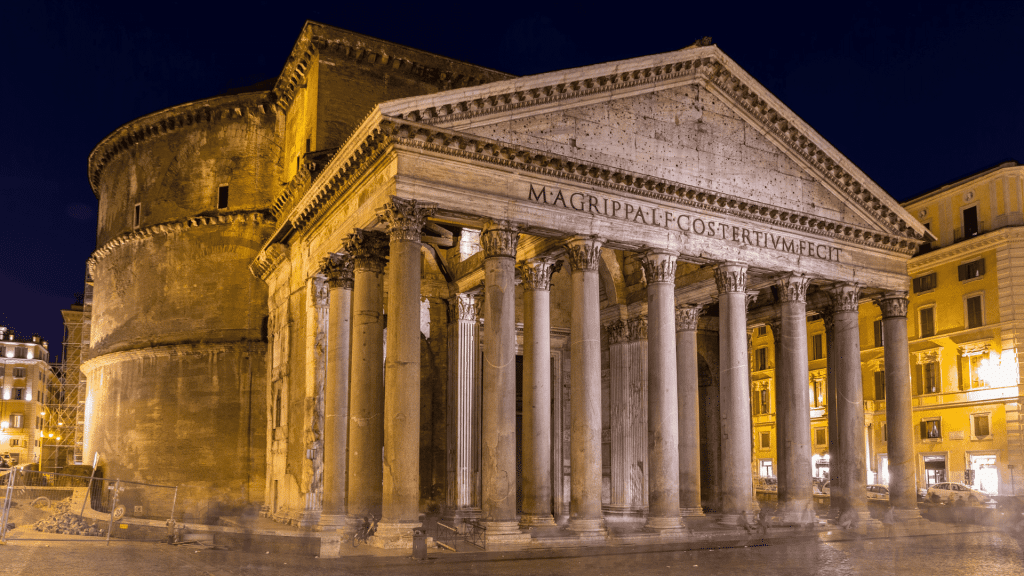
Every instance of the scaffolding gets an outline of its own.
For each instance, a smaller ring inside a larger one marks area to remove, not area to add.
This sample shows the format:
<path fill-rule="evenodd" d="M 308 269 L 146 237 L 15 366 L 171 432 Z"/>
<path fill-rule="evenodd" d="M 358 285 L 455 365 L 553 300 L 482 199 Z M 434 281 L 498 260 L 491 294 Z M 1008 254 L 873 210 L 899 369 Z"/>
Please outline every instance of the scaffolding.
<path fill-rule="evenodd" d="M 86 285 L 86 291 L 70 309 L 61 311 L 64 321 L 63 357 L 60 362 L 51 365 L 55 378 L 50 381 L 46 397 L 42 457 L 40 462 L 42 470 L 58 472 L 69 464 L 82 464 L 83 459 L 86 380 L 80 368 L 89 346 L 89 320 L 91 309 L 91 285 Z"/>

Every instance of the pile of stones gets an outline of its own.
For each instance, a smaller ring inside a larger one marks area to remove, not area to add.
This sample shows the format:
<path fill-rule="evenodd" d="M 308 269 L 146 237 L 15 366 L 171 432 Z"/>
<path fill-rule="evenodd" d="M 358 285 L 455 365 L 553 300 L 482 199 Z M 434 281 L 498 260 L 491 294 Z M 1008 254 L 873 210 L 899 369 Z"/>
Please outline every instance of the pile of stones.
<path fill-rule="evenodd" d="M 82 517 L 71 511 L 71 499 L 67 498 L 51 506 L 52 515 L 35 523 L 34 527 L 36 531 L 51 533 L 73 535 L 100 536 L 101 532 L 94 524 L 87 524 Z"/>

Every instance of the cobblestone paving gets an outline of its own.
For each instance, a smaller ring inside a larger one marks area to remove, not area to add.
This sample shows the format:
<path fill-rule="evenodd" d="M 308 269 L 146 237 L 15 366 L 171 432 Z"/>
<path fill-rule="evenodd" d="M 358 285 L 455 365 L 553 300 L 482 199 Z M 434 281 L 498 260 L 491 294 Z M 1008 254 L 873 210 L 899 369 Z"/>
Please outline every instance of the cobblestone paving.
<path fill-rule="evenodd" d="M 986 575 L 1024 575 L 1024 543 L 995 532 L 894 539 L 861 539 L 826 543 L 815 540 L 802 540 L 771 545 L 712 550 L 634 554 L 596 555 L 579 558 L 541 559 L 464 562 L 454 558 L 417 562 L 408 558 L 355 557 L 340 559 L 322 559 L 169 546 L 155 543 L 112 541 L 108 548 L 101 539 L 77 540 L 22 540 L 0 547 L 0 566 L 6 574 L 22 576 L 46 576 L 137 575 L 149 576 L 244 575 L 279 576 L 304 574 L 323 575 L 392 575 L 411 574 L 434 575 L 579 575 L 592 576 L 617 575 L 641 576 L 671 574 L 704 575 L 727 574 L 845 575 L 850 574 L 916 576 Z"/>

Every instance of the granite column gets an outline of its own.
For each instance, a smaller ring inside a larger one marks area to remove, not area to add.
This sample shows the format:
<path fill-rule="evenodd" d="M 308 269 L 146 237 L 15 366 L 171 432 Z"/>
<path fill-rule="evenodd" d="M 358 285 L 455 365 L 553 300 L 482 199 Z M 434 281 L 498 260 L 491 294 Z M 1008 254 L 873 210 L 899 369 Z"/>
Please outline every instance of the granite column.
<path fill-rule="evenodd" d="M 702 516 L 701 493 L 699 388 L 696 332 L 698 319 L 702 309 L 700 306 L 686 305 L 676 307 L 676 355 L 678 386 L 677 397 L 678 403 L 679 469 L 679 505 L 682 516 Z"/>
<path fill-rule="evenodd" d="M 834 351 L 837 380 L 837 404 L 839 408 L 838 432 L 842 448 L 840 454 L 842 494 L 838 505 L 843 512 L 852 511 L 862 520 L 870 519 L 867 507 L 865 437 L 865 428 L 858 311 L 859 307 L 859 286 L 844 283 L 836 286 L 832 291 L 835 341 Z"/>
<path fill-rule="evenodd" d="M 791 523 L 813 522 L 812 479 L 812 459 L 807 338 L 806 325 L 806 293 L 809 279 L 799 275 L 789 275 L 778 283 L 781 306 L 781 351 L 776 349 L 776 355 L 784 358 L 784 377 L 777 378 L 777 426 L 786 445 L 780 456 L 779 477 L 779 502 L 783 521 Z M 785 492 L 780 491 L 782 486 L 786 487 Z"/>

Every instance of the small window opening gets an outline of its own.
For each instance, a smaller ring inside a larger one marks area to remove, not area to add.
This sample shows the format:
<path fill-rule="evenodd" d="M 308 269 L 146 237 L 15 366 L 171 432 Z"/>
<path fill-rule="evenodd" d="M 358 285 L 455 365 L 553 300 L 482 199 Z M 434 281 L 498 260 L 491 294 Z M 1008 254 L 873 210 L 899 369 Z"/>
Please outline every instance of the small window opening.
<path fill-rule="evenodd" d="M 223 209 L 228 207 L 228 198 L 229 188 L 226 184 L 219 187 L 218 200 L 218 209 Z"/>
<path fill-rule="evenodd" d="M 137 229 L 140 225 L 141 215 L 141 203 L 137 203 L 134 208 L 133 227 Z"/>

